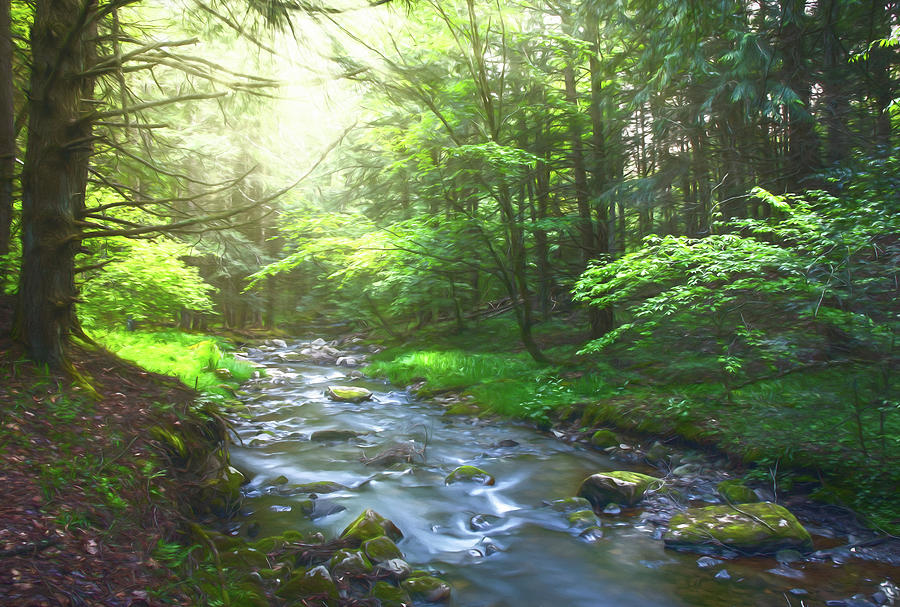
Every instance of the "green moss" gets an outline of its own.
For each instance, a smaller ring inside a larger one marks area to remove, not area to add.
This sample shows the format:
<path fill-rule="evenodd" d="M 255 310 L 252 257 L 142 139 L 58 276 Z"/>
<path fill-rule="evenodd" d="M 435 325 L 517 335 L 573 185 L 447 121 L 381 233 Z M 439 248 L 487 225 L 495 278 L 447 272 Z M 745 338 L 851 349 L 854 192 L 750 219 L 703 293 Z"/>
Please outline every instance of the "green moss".
<path fill-rule="evenodd" d="M 383 581 L 378 581 L 372 589 L 371 596 L 379 601 L 382 607 L 408 607 L 412 604 L 412 600 L 407 592 L 401 588 L 392 585 Z"/>
<path fill-rule="evenodd" d="M 604 448 L 618 445 L 620 442 L 618 436 L 612 431 L 605 429 L 599 429 L 591 436 L 590 443 L 594 446 L 600 448 Z"/>
<path fill-rule="evenodd" d="M 397 558 L 403 558 L 403 554 L 393 541 L 389 538 L 385 536 L 380 536 L 364 542 L 361 547 L 366 556 L 373 562 L 377 563 Z"/>
<path fill-rule="evenodd" d="M 326 389 L 326 395 L 332 400 L 357 403 L 370 399 L 372 396 L 372 392 L 366 388 L 354 387 L 328 386 Z"/>
<path fill-rule="evenodd" d="M 344 575 L 357 576 L 361 576 L 372 571 L 373 566 L 367 557 L 359 551 L 339 550 L 332 555 L 332 557 L 329 562 L 329 568 L 334 576 L 339 577 Z"/>
<path fill-rule="evenodd" d="M 296 571 L 292 577 L 280 586 L 276 592 L 277 596 L 286 599 L 302 599 L 308 596 L 314 595 L 326 597 L 325 601 L 328 607 L 337 607 L 339 599 L 338 590 L 328 571 L 322 565 L 308 571 Z"/>
<path fill-rule="evenodd" d="M 601 524 L 593 510 L 581 510 L 569 513 L 566 517 L 570 527 L 575 527 L 579 529 L 586 529 L 592 527 L 599 527 Z"/>
<path fill-rule="evenodd" d="M 465 465 L 457 468 L 447 475 L 444 482 L 449 485 L 458 482 L 473 482 L 488 485 L 494 485 L 496 479 L 483 470 L 474 466 L 469 465 Z"/>
<path fill-rule="evenodd" d="M 739 480 L 732 479 L 720 482 L 717 486 L 717 492 L 726 502 L 736 504 L 752 503 L 760 501 L 753 490 L 746 486 Z"/>
<path fill-rule="evenodd" d="M 557 499 L 549 503 L 550 508 L 558 512 L 571 512 L 581 510 L 591 510 L 591 503 L 586 499 L 582 497 L 569 497 L 567 498 Z"/>
<path fill-rule="evenodd" d="M 432 576 L 424 576 L 420 577 L 412 577 L 402 582 L 401 587 L 409 593 L 412 598 L 432 602 L 440 602 L 449 600 L 451 593 L 451 588 L 447 583 L 440 579 Z"/>
<path fill-rule="evenodd" d="M 762 503 L 691 508 L 670 519 L 669 528 L 664 538 L 667 547 L 690 549 L 717 547 L 729 548 L 752 554 L 773 554 L 781 549 L 812 550 L 812 540 L 810 535 L 790 512 L 781 506 L 768 502 Z"/>
<path fill-rule="evenodd" d="M 595 508 L 601 508 L 610 503 L 633 505 L 640 501 L 648 489 L 662 486 L 663 480 L 651 476 L 629 471 L 612 471 L 594 474 L 583 481 L 578 493 L 579 496 L 588 499 Z"/>
<path fill-rule="evenodd" d="M 360 543 L 380 536 L 386 536 L 391 539 L 397 541 L 403 537 L 403 533 L 389 520 L 380 515 L 371 509 L 367 509 L 345 528 L 341 534 L 341 538 L 358 540 Z"/>

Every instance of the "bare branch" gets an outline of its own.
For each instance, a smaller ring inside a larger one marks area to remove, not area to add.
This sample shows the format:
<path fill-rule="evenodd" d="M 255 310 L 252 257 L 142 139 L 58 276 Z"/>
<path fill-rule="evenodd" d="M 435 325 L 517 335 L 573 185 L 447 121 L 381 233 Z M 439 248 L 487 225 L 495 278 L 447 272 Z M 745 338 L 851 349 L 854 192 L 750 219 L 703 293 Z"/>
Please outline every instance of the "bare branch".
<path fill-rule="evenodd" d="M 228 92 L 217 92 L 215 93 L 202 93 L 183 95 L 137 104 L 121 110 L 114 110 L 93 114 L 92 118 L 97 118 L 101 119 L 120 116 L 161 106 L 185 101 L 209 99 L 219 98 L 228 95 Z"/>

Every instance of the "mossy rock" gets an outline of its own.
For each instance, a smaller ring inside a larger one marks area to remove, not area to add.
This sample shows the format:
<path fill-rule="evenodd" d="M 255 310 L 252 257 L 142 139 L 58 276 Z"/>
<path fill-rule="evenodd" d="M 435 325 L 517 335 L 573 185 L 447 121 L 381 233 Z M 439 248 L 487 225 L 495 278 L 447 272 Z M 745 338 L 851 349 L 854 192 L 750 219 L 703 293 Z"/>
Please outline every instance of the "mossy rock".
<path fill-rule="evenodd" d="M 451 416 L 470 416 L 477 417 L 482 413 L 482 409 L 477 404 L 469 402 L 459 402 L 452 405 L 445 411 L 444 415 Z"/>
<path fill-rule="evenodd" d="M 394 558 L 378 563 L 374 569 L 375 575 L 379 577 L 387 577 L 396 580 L 401 580 L 412 576 L 412 568 L 406 561 L 401 558 Z"/>
<path fill-rule="evenodd" d="M 555 511 L 565 513 L 583 510 L 589 510 L 592 508 L 592 504 L 586 499 L 582 497 L 569 497 L 551 501 L 548 506 Z"/>
<path fill-rule="evenodd" d="M 627 471 L 613 471 L 594 474 L 583 481 L 579 490 L 578 495 L 589 500 L 594 508 L 602 508 L 611 503 L 625 504 L 631 506 L 640 501 L 649 488 L 663 485 L 663 480 L 644 474 Z"/>
<path fill-rule="evenodd" d="M 740 481 L 732 479 L 720 482 L 717 486 L 717 493 L 727 502 L 733 504 L 755 503 L 760 501 L 755 492 Z"/>
<path fill-rule="evenodd" d="M 411 607 L 412 600 L 406 591 L 389 583 L 382 581 L 378 581 L 374 586 L 371 592 L 371 596 L 379 601 L 382 607 Z"/>
<path fill-rule="evenodd" d="M 350 430 L 329 429 L 327 430 L 321 430 L 313 432 L 310 436 L 310 440 L 318 442 L 331 441 L 343 441 L 360 436 L 363 433 Z"/>
<path fill-rule="evenodd" d="M 580 530 L 586 529 L 592 527 L 600 527 L 601 523 L 596 514 L 591 510 L 581 510 L 577 511 L 571 512 L 566 517 L 570 527 L 574 527 Z"/>
<path fill-rule="evenodd" d="M 495 485 L 495 478 L 483 470 L 474 466 L 465 465 L 457 468 L 447 475 L 444 482 L 449 485 L 458 482 L 473 482 L 488 485 Z"/>
<path fill-rule="evenodd" d="M 671 456 L 671 449 L 659 441 L 655 441 L 646 452 L 645 455 L 646 459 L 650 462 L 664 462 Z"/>
<path fill-rule="evenodd" d="M 339 600 L 338 590 L 328 570 L 322 565 L 308 571 L 298 571 L 287 581 L 279 587 L 275 594 L 279 597 L 290 600 L 296 598 L 301 599 L 313 595 L 326 597 L 324 603 L 330 607 L 337 607 Z"/>
<path fill-rule="evenodd" d="M 385 536 L 380 536 L 363 542 L 361 548 L 364 553 L 373 563 L 377 563 L 397 558 L 404 558 L 403 554 L 393 541 L 389 538 Z"/>
<path fill-rule="evenodd" d="M 373 567 L 368 558 L 360 551 L 338 550 L 332 556 L 329 562 L 329 569 L 334 577 L 339 577 L 347 575 L 354 577 L 362 576 L 372 571 Z"/>
<path fill-rule="evenodd" d="M 294 495 L 306 493 L 325 494 L 341 491 L 348 490 L 348 487 L 339 483 L 328 481 L 316 481 L 316 482 L 297 484 L 293 484 L 286 488 L 285 492 L 278 491 L 280 495 L 282 493 L 290 495 Z"/>
<path fill-rule="evenodd" d="M 365 388 L 359 387 L 328 386 L 326 389 L 326 396 L 332 400 L 346 402 L 359 403 L 370 399 L 373 395 L 371 391 Z"/>
<path fill-rule="evenodd" d="M 451 593 L 451 588 L 447 583 L 440 579 L 432 576 L 424 576 L 420 577 L 412 577 L 402 582 L 401 587 L 408 592 L 413 599 L 431 602 L 440 602 L 449 600 Z"/>
<path fill-rule="evenodd" d="M 607 429 L 599 429 L 591 437 L 590 441 L 591 445 L 600 448 L 605 448 L 618 445 L 620 441 L 617 435 L 613 432 Z"/>
<path fill-rule="evenodd" d="M 367 509 L 345 528 L 339 537 L 346 539 L 353 539 L 362 542 L 381 536 L 385 536 L 395 541 L 397 541 L 403 538 L 403 533 L 398 529 L 394 523 L 372 510 Z"/>
<path fill-rule="evenodd" d="M 813 548 L 810 534 L 786 508 L 770 502 L 742 504 L 738 507 L 728 505 L 691 508 L 674 516 L 669 523 L 669 528 L 664 537 L 665 545 L 671 548 L 693 550 L 714 547 L 733 549 L 748 554 L 772 554 L 784 549 L 792 549 L 807 553 Z"/>
<path fill-rule="evenodd" d="M 244 546 L 237 549 L 219 553 L 221 565 L 224 567 L 241 570 L 252 569 L 266 569 L 271 566 L 265 553 L 252 547 Z"/>

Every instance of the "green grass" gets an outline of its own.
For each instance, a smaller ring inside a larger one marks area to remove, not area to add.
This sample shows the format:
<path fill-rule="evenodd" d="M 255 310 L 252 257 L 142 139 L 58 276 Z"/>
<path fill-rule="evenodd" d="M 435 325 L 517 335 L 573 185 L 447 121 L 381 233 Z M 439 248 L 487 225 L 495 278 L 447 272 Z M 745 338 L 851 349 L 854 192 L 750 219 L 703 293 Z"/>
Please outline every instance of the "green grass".
<path fill-rule="evenodd" d="M 103 331 L 94 333 L 92 337 L 109 350 L 122 358 L 133 362 L 150 371 L 178 377 L 187 385 L 200 391 L 223 393 L 222 384 L 240 383 L 250 378 L 254 369 L 251 365 L 235 359 L 226 352 L 227 345 L 220 339 L 202 334 L 186 333 L 175 330 L 157 331 Z"/>

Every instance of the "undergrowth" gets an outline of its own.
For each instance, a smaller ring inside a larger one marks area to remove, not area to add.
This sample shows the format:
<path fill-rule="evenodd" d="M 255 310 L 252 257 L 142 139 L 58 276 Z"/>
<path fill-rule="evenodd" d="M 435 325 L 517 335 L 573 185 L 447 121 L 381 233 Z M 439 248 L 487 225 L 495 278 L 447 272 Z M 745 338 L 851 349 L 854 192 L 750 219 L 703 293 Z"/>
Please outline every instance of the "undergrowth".
<path fill-rule="evenodd" d="M 242 383 L 251 377 L 254 370 L 251 364 L 236 360 L 227 351 L 228 345 L 223 341 L 207 335 L 188 333 L 176 330 L 156 331 L 98 331 L 92 336 L 101 344 L 115 354 L 150 371 L 175 376 L 187 385 L 199 391 L 223 394 L 228 391 L 228 385 Z"/>

